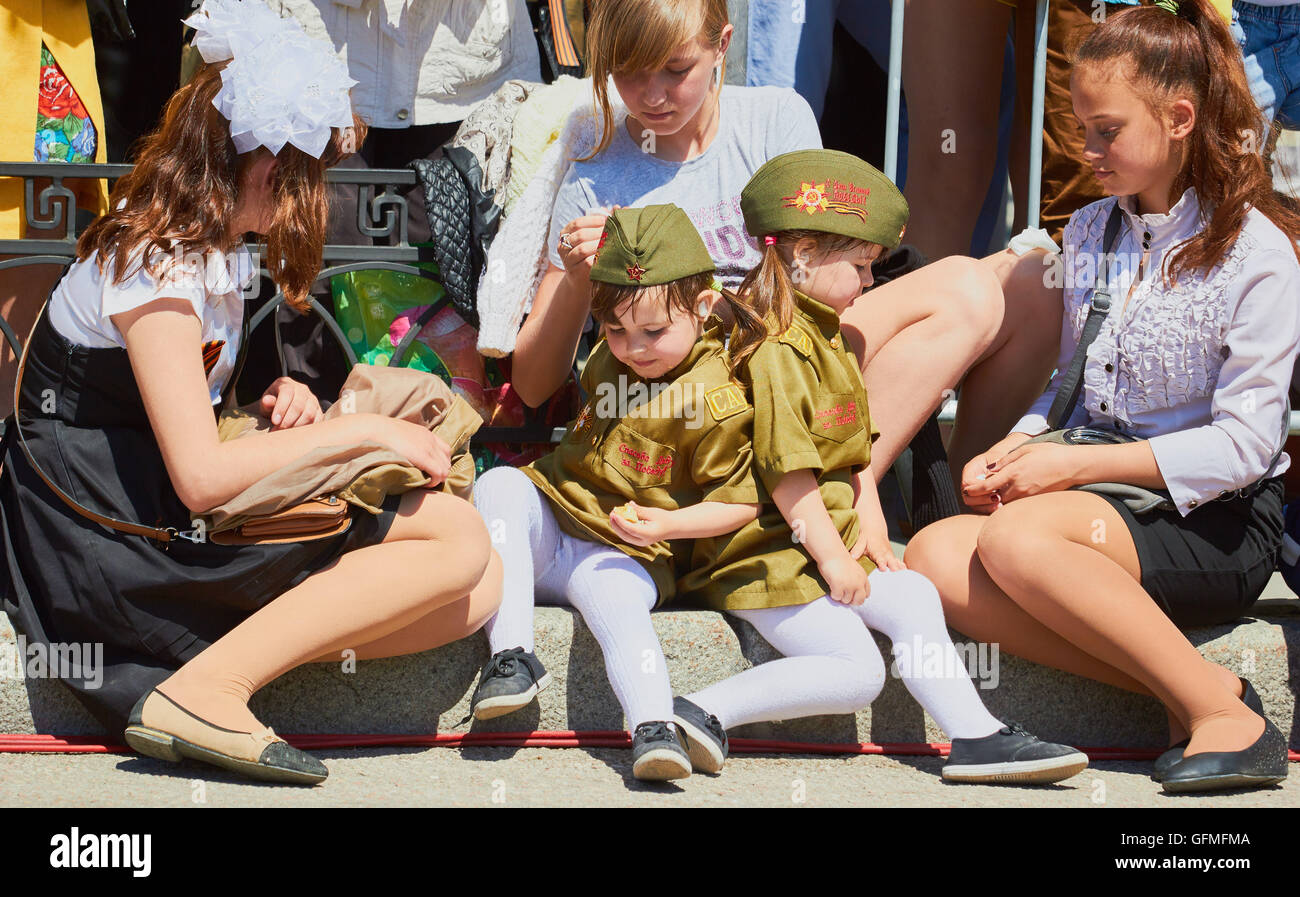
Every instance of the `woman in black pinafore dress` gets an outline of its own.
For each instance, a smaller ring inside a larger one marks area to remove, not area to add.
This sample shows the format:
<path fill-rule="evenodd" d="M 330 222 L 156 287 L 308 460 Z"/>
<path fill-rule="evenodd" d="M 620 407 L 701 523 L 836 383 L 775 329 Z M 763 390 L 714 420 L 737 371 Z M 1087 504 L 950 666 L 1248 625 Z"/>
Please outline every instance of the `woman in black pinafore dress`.
<path fill-rule="evenodd" d="M 311 783 L 326 777 L 324 765 L 284 743 L 255 719 L 246 705 L 251 694 L 287 670 L 309 661 L 337 661 L 346 648 L 362 659 L 423 651 L 478 630 L 499 602 L 500 568 L 481 519 L 463 499 L 422 490 L 388 498 L 379 516 L 355 511 L 346 532 L 316 541 L 238 546 L 175 539 L 165 542 L 101 526 L 69 507 L 32 468 L 10 417 L 5 430 L 0 496 L 0 605 L 30 644 L 102 644 L 103 667 L 57 671 L 93 715 L 141 752 L 163 759 L 197 758 L 262 778 Z M 370 439 L 388 444 L 439 480 L 450 466 L 446 444 L 418 425 L 363 414 L 318 423 L 319 406 L 303 386 L 282 378 L 267 391 L 284 417 L 259 450 L 216 441 L 215 410 L 198 385 L 225 394 L 235 378 L 214 385 L 208 375 L 221 353 L 241 350 L 242 297 L 237 293 L 229 346 L 208 339 L 214 296 L 205 286 L 194 306 L 157 286 L 158 298 L 111 317 L 125 347 L 87 348 L 61 334 L 70 289 L 82 310 L 113 307 L 107 298 L 85 295 L 89 268 L 102 256 L 103 297 L 119 286 L 111 273 L 131 256 L 117 252 L 120 243 L 141 248 L 189 231 L 183 210 L 207 197 L 221 226 L 202 243 L 214 215 L 198 216 L 198 251 L 243 250 L 224 236 L 251 230 L 267 234 L 271 256 L 287 260 L 277 279 L 291 301 L 301 301 L 320 264 L 325 225 L 323 170 L 339 158 L 344 136 L 337 127 L 320 159 L 287 144 L 274 156 L 262 146 L 240 155 L 212 101 L 222 83 L 216 66 L 205 68 L 173 97 L 158 131 L 141 146 L 135 170 L 116 184 L 112 212 L 96 221 L 78 242 L 79 261 L 55 290 L 63 307 L 53 322 L 47 307 L 30 338 L 17 406 L 28 448 L 43 474 L 87 510 L 121 521 L 184 531 L 199 511 L 220 504 L 283 463 L 318 446 Z M 214 184 L 202 184 L 202 171 L 216 172 Z"/>

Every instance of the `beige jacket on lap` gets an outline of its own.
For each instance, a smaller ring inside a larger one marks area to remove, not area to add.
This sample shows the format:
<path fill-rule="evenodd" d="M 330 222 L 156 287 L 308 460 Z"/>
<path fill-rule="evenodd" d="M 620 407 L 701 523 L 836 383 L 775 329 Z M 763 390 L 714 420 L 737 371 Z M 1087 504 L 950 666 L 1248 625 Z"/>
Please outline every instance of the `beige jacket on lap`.
<path fill-rule="evenodd" d="M 389 447 L 369 441 L 358 444 L 320 447 L 258 481 L 209 514 L 209 532 L 221 532 L 238 527 L 251 518 L 270 514 L 319 496 L 333 494 L 372 513 L 377 513 L 386 496 L 426 486 L 431 478 Z M 420 424 L 435 432 L 452 450 L 451 473 L 436 489 L 469 499 L 475 475 L 474 461 L 469 452 L 470 437 L 482 426 L 482 417 L 439 378 L 423 371 L 358 364 L 353 368 L 336 401 L 323 415 L 328 420 L 349 413 L 372 413 Z M 220 440 L 258 438 L 271 431 L 271 423 L 256 403 L 222 413 L 218 426 Z"/>

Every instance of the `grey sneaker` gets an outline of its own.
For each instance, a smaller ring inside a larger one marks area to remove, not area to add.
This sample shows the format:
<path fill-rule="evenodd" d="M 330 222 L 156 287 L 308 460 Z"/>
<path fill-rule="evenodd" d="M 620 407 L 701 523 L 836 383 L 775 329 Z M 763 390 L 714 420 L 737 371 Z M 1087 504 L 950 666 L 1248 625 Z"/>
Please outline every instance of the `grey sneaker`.
<path fill-rule="evenodd" d="M 990 735 L 976 739 L 952 739 L 948 761 L 942 769 L 942 779 L 957 782 L 994 784 L 1048 784 L 1071 777 L 1087 767 L 1088 757 L 1071 746 L 1042 742 L 1015 722 Z"/>
<path fill-rule="evenodd" d="M 525 651 L 521 646 L 495 653 L 485 666 L 472 699 L 472 714 L 476 719 L 485 720 L 510 713 L 527 705 L 550 683 L 551 677 L 534 653 Z"/>
<path fill-rule="evenodd" d="M 648 781 L 662 781 L 688 777 L 691 773 L 691 762 L 669 723 L 661 721 L 651 721 L 638 725 L 633 734 L 633 774 L 636 779 Z"/>
<path fill-rule="evenodd" d="M 727 734 L 718 719 L 684 697 L 676 697 L 674 701 L 674 722 L 689 755 L 693 770 L 697 772 L 716 773 L 722 769 L 729 752 L 729 744 Z"/>

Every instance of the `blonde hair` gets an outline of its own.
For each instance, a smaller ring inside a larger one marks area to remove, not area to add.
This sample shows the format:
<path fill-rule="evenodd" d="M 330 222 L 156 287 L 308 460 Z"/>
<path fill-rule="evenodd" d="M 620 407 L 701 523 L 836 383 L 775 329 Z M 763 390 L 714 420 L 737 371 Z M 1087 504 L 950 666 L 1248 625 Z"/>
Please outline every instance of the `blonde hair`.
<path fill-rule="evenodd" d="M 613 139 L 614 123 L 608 93 L 608 80 L 611 74 L 661 69 L 665 66 L 678 47 L 700 36 L 715 48 L 720 47 L 723 32 L 729 23 L 726 0 L 599 0 L 592 4 L 592 18 L 587 28 L 587 48 L 588 72 L 592 79 L 596 106 L 600 109 L 602 121 L 601 137 L 590 154 L 582 157 L 578 161 L 589 160 L 605 150 Z M 718 90 L 725 77 L 725 59 L 719 73 Z"/>

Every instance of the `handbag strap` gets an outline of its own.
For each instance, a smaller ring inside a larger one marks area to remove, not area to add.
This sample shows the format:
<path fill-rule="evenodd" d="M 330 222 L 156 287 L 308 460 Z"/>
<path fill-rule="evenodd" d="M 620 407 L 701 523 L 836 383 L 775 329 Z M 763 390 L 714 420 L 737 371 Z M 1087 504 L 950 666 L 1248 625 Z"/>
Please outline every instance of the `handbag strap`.
<path fill-rule="evenodd" d="M 1050 430 L 1060 430 L 1072 414 L 1078 399 L 1088 348 L 1095 339 L 1111 307 L 1109 262 L 1122 220 L 1118 198 L 1108 218 L 1104 233 L 1102 254 L 1097 266 L 1098 278 L 1090 302 L 1089 311 L 1077 347 L 1056 394 L 1047 419 Z M 1235 491 L 1235 495 L 1247 495 L 1258 489 L 1263 482 L 1271 477 L 1280 460 L 1290 428 L 1290 403 L 1288 397 L 1282 418 L 1281 441 L 1265 472 L 1256 483 Z"/>
<path fill-rule="evenodd" d="M 1079 395 L 1088 348 L 1095 339 L 1110 310 L 1111 305 L 1109 261 L 1122 220 L 1122 213 L 1117 199 L 1105 226 L 1102 252 L 1097 271 L 1097 283 L 1092 292 L 1088 314 L 1076 349 L 1058 389 L 1047 418 L 1048 426 L 1053 430 L 1061 428 L 1073 413 Z"/>
<path fill-rule="evenodd" d="M 20 401 L 21 387 L 28 354 L 38 326 L 48 307 L 48 301 L 43 304 L 21 353 L 15 379 L 13 401 L 13 426 L 20 446 L 28 463 L 46 485 L 69 507 L 82 516 L 104 526 L 118 531 L 142 536 L 166 543 L 183 534 L 174 527 L 157 528 L 119 520 L 103 515 L 84 507 L 53 482 L 44 472 L 31 453 L 22 430 Z"/>

